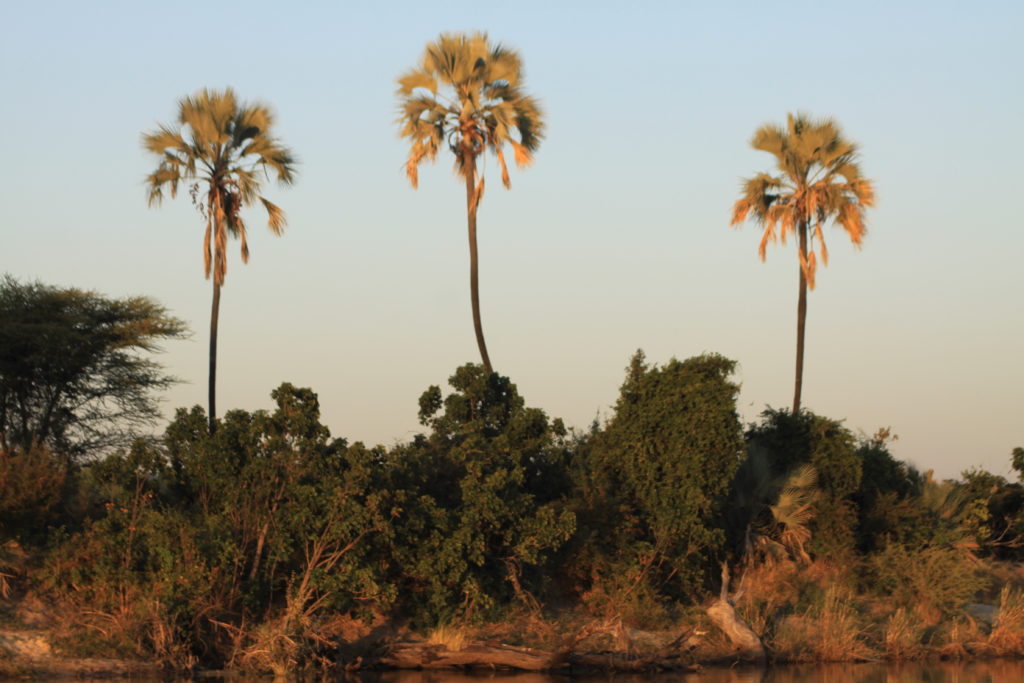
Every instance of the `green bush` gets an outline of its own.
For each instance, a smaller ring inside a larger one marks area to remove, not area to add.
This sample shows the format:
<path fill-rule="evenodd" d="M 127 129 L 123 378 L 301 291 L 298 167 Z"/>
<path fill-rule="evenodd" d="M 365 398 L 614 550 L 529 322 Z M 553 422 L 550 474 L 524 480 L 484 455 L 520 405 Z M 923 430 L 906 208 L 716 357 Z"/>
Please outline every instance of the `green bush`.
<path fill-rule="evenodd" d="M 678 598 L 693 594 L 702 586 L 725 537 L 713 524 L 729 484 L 744 455 L 742 429 L 734 406 L 739 387 L 731 379 L 736 363 L 712 353 L 682 361 L 673 359 L 663 366 L 648 366 L 641 351 L 632 358 L 613 416 L 604 428 L 595 431 L 579 448 L 574 469 L 581 526 L 573 562 L 587 565 L 576 569 L 603 595 L 626 597 L 648 594 Z"/>
<path fill-rule="evenodd" d="M 941 617 L 954 615 L 979 591 L 986 587 L 988 581 L 979 574 L 977 560 L 966 548 L 931 546 L 920 548 L 912 548 L 896 543 L 891 543 L 886 548 L 868 559 L 874 586 L 891 596 L 898 606 L 916 610 L 920 616 L 934 623 Z"/>
<path fill-rule="evenodd" d="M 440 387 L 430 387 L 420 399 L 420 421 L 431 428 L 431 434 L 417 436 L 411 444 L 394 449 L 387 459 L 390 486 L 402 503 L 394 521 L 393 564 L 407 608 L 428 624 L 488 615 L 494 607 L 516 599 L 536 607 L 535 593 L 541 586 L 545 561 L 573 534 L 576 519 L 563 503 L 567 490 L 565 431 L 558 419 L 551 423 L 541 410 L 526 407 L 510 380 L 472 364 L 461 367 L 448 381 L 454 391 L 442 399 Z"/>
<path fill-rule="evenodd" d="M 853 556 L 855 541 L 856 509 L 850 497 L 860 486 L 862 475 L 862 460 L 857 454 L 854 436 L 838 421 L 816 415 L 804 409 L 795 415 L 790 411 L 769 409 L 762 413 L 761 422 L 750 427 L 746 435 L 749 449 L 765 454 L 768 464 L 766 476 L 777 477 L 805 464 L 813 466 L 818 474 L 818 484 L 821 492 L 814 517 L 810 524 L 811 538 L 810 549 L 815 555 L 839 560 Z"/>
<path fill-rule="evenodd" d="M 35 446 L 25 450 L 18 448 L 0 449 L 0 542 L 13 538 L 21 540 L 39 535 L 58 515 L 68 480 L 68 467 L 62 459 L 54 458 L 46 447 Z"/>

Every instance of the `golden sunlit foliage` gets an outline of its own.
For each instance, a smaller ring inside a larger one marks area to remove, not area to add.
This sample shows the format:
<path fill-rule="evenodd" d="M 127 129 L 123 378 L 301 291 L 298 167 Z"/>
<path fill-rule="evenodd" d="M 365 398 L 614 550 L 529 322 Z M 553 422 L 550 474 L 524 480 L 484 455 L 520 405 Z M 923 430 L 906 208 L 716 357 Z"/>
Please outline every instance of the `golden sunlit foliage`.
<path fill-rule="evenodd" d="M 508 189 L 510 181 L 503 150 L 506 142 L 513 148 L 515 162 L 521 167 L 529 166 L 543 136 L 543 124 L 538 102 L 521 91 L 523 76 L 520 58 L 516 53 L 499 45 L 491 45 L 484 33 L 468 34 L 444 34 L 426 47 L 419 66 L 411 70 L 398 79 L 399 86 L 401 135 L 412 141 L 405 171 L 414 187 L 418 185 L 418 165 L 425 159 L 433 161 L 442 145 L 447 144 L 455 156 L 456 168 L 462 176 L 475 177 L 476 159 L 487 147 L 497 156 L 504 184 Z M 483 187 L 482 180 L 478 190 L 477 203 Z"/>
<path fill-rule="evenodd" d="M 862 176 L 857 162 L 857 146 L 843 138 L 837 124 L 830 119 L 816 121 L 803 114 L 789 114 L 786 128 L 768 124 L 758 129 L 750 142 L 754 148 L 774 155 L 779 176 L 761 172 L 743 183 L 742 196 L 733 206 L 731 225 L 740 225 L 751 215 L 764 227 L 759 249 L 760 259 L 765 260 L 767 243 L 779 240 L 784 244 L 790 233 L 808 231 L 809 249 L 800 249 L 800 263 L 810 289 L 814 289 L 817 260 L 813 245 L 817 241 L 822 264 L 827 265 L 828 257 L 822 226 L 832 218 L 846 231 L 853 243 L 859 247 L 866 232 L 863 210 L 875 204 L 873 183 Z"/>
<path fill-rule="evenodd" d="M 249 261 L 246 228 L 240 212 L 242 207 L 252 205 L 258 200 L 267 211 L 269 229 L 279 236 L 287 223 L 283 210 L 260 195 L 261 177 L 272 171 L 280 182 L 290 185 L 294 180 L 296 161 L 293 154 L 269 134 L 274 118 L 266 106 L 239 103 L 233 90 L 229 87 L 223 91 L 204 89 L 179 101 L 178 127 L 160 124 L 157 130 L 142 135 L 143 148 L 161 157 L 159 167 L 147 177 L 150 206 L 160 205 L 165 186 L 173 199 L 181 182 L 190 183 L 193 201 L 206 218 L 204 245 L 205 272 L 208 279 L 212 270 L 216 284 L 222 284 L 226 273 L 226 244 L 229 235 L 240 240 L 243 263 Z M 201 189 L 205 189 L 205 199 L 198 196 Z"/>

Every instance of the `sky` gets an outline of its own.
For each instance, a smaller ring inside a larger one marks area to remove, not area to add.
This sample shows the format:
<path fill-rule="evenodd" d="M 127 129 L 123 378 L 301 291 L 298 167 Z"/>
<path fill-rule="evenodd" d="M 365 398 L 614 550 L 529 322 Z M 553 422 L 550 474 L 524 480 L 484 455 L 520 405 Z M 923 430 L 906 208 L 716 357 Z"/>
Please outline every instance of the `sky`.
<path fill-rule="evenodd" d="M 748 146 L 754 130 L 796 111 L 833 118 L 860 147 L 862 172 L 874 181 L 878 197 L 862 250 L 855 249 L 838 226 L 825 228 L 831 259 L 809 297 L 803 405 L 865 436 L 891 426 L 895 456 L 947 478 L 975 466 L 1008 475 L 1011 448 L 1024 444 L 1024 233 L 1020 211 L 1024 150 L 1024 5 L 1017 0 L 964 2 L 500 2 L 65 2 L 8 0 L 0 4 L 0 207 L 0 270 L 19 279 L 157 299 L 192 328 L 192 339 L 167 343 L 159 360 L 183 382 L 163 396 L 164 412 L 205 402 L 211 285 L 203 278 L 202 221 L 185 195 L 149 209 L 143 180 L 158 162 L 140 146 L 140 134 L 176 120 L 178 99 L 204 88 L 233 87 L 241 99 L 270 105 L 277 115 L 275 133 L 301 160 L 294 187 L 266 184 L 264 194 L 288 212 L 285 236 L 273 237 L 255 208 L 248 214 L 251 260 L 243 266 L 233 242 L 220 306 L 218 408 L 271 408 L 270 391 L 285 380 L 318 391 L 323 420 L 337 437 L 392 446 L 419 432 L 417 397 L 466 362 L 478 361 L 470 313 L 464 192 L 447 157 L 421 168 L 419 190 L 412 190 L 402 172 L 409 146 L 398 137 L 395 81 L 441 32 L 479 31 L 522 55 L 526 89 L 542 104 L 548 131 L 531 168 L 512 172 L 512 191 L 501 189 L 493 158 L 483 166 L 489 184 L 479 212 L 482 317 L 491 360 L 517 384 L 527 403 L 580 429 L 611 414 L 630 356 L 640 347 L 655 364 L 712 351 L 738 361 L 739 414 L 748 423 L 767 407 L 786 408 L 792 396 L 798 265 L 794 243 L 769 248 L 766 264 L 757 259 L 758 227 L 729 228 L 729 214 L 743 178 L 774 168 L 771 157 Z"/>

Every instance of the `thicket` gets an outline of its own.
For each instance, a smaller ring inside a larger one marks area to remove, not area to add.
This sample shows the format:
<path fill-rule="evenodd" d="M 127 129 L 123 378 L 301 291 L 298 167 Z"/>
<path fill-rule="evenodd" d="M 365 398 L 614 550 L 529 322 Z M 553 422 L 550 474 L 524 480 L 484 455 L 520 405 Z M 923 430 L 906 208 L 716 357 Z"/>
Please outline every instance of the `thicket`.
<path fill-rule="evenodd" d="M 656 365 L 639 352 L 630 360 L 613 414 L 578 433 L 526 403 L 511 380 L 472 364 L 457 368 L 445 389 L 431 385 L 418 400 L 423 433 L 388 449 L 334 438 L 322 423 L 315 392 L 284 383 L 272 392 L 272 410 L 226 412 L 212 435 L 202 408 L 180 409 L 161 437 L 102 452 L 87 446 L 95 432 L 66 410 L 59 429 L 30 439 L 24 425 L 44 424 L 29 413 L 48 404 L 27 401 L 24 416 L 1 423 L 5 445 L 0 451 L 0 590 L 31 590 L 66 608 L 62 646 L 69 652 L 157 658 L 176 666 L 226 666 L 278 671 L 332 661 L 346 622 L 405 624 L 420 630 L 573 610 L 650 627 L 674 620 L 718 593 L 722 563 L 747 584 L 737 609 L 776 652 L 796 658 L 832 657 L 838 650 L 863 651 L 866 622 L 880 623 L 877 648 L 899 657 L 946 637 L 940 627 L 962 617 L 964 604 L 998 588 L 985 562 L 1024 559 L 1024 489 L 982 470 L 965 472 L 959 481 L 937 481 L 892 457 L 888 429 L 860 439 L 840 422 L 810 413 L 767 409 L 756 423 L 743 427 L 736 410 L 735 362 L 713 354 Z M 143 417 L 163 377 L 158 366 L 124 353 L 115 360 L 153 380 L 133 395 Z M 0 397 L 24 395 L 27 358 L 15 363 L 5 359 Z M 145 311 L 164 327 L 134 326 L 136 333 L 182 334 L 177 322 L 137 303 L 111 312 Z M 1004 652 L 1015 636 L 1005 623 L 991 633 Z M 37 287 L 24 291 L 63 301 L 88 300 Z M 1016 449 L 1011 464 L 1024 471 L 1024 452 Z M 1001 598 L 1018 606 L 1019 592 Z"/>

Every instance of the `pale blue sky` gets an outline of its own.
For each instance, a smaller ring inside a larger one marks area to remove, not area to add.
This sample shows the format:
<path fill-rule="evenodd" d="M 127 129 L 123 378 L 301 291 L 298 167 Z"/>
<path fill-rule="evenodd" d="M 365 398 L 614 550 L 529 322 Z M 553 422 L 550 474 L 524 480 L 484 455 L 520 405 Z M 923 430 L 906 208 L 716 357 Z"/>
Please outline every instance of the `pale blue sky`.
<path fill-rule="evenodd" d="M 406 145 L 396 136 L 394 81 L 441 31 L 480 30 L 522 53 L 527 89 L 543 103 L 549 130 L 532 169 L 513 173 L 510 193 L 492 176 L 479 214 L 483 322 L 495 368 L 515 380 L 528 403 L 581 428 L 613 405 L 630 354 L 641 346 L 653 362 L 715 350 L 740 362 L 741 413 L 749 421 L 766 405 L 785 407 L 791 401 L 797 276 L 794 246 L 770 248 L 766 265 L 757 261 L 758 230 L 727 227 L 741 178 L 771 167 L 771 158 L 747 146 L 754 129 L 796 110 L 834 117 L 862 150 L 862 170 L 876 182 L 879 199 L 863 250 L 855 251 L 837 227 L 826 232 L 832 257 L 809 301 L 805 405 L 867 434 L 888 425 L 899 435 L 895 455 L 947 477 L 973 465 L 1007 473 L 1010 449 L 1024 443 L 1024 281 L 1020 159 L 1024 157 L 1024 4 L 1017 2 L 634 2 L 548 2 L 6 2 L 0 5 L 1 269 L 23 279 L 154 297 L 192 325 L 194 338 L 169 345 L 162 361 L 187 383 L 167 393 L 166 408 L 205 402 L 210 288 L 202 276 L 202 223 L 185 196 L 148 210 L 142 180 L 156 163 L 139 146 L 140 133 L 175 118 L 177 99 L 202 87 L 233 86 L 242 98 L 270 103 L 279 115 L 277 133 L 303 161 L 295 188 L 266 187 L 266 195 L 288 211 L 289 229 L 277 240 L 250 214 L 252 262 L 243 267 L 233 244 L 221 314 L 219 406 L 268 408 L 270 391 L 283 380 L 315 388 L 334 435 L 388 445 L 418 432 L 417 398 L 429 384 L 442 384 L 459 363 L 478 360 L 470 319 L 464 197 L 447 158 L 422 169 L 417 192 L 403 178 Z"/>

